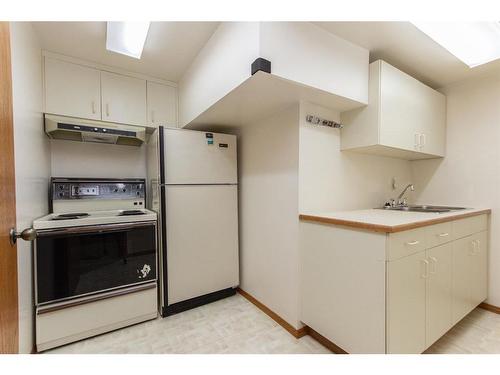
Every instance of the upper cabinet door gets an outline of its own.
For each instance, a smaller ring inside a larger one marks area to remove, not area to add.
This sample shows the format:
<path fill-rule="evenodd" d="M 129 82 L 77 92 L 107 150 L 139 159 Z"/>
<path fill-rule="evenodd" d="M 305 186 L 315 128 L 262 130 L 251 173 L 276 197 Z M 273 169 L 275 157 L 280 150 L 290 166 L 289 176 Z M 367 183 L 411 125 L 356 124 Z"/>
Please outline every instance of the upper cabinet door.
<path fill-rule="evenodd" d="M 67 116 L 100 120 L 101 116 L 100 89 L 100 73 L 98 70 L 67 62 L 45 57 L 44 87 L 45 93 L 45 112 Z"/>
<path fill-rule="evenodd" d="M 147 125 L 156 127 L 160 125 L 172 127 L 177 127 L 177 88 L 170 86 L 148 81 L 147 84 Z"/>
<path fill-rule="evenodd" d="M 370 64 L 369 89 L 369 104 L 365 107 L 342 113 L 341 120 L 345 126 L 341 133 L 341 150 L 357 150 L 361 152 L 390 156 L 411 160 L 441 157 L 445 155 L 446 127 L 446 99 L 444 95 L 383 61 L 379 60 Z"/>
<path fill-rule="evenodd" d="M 108 72 L 101 72 L 102 106 L 102 120 L 127 124 L 144 126 L 146 123 L 146 81 L 141 79 L 126 76 Z"/>

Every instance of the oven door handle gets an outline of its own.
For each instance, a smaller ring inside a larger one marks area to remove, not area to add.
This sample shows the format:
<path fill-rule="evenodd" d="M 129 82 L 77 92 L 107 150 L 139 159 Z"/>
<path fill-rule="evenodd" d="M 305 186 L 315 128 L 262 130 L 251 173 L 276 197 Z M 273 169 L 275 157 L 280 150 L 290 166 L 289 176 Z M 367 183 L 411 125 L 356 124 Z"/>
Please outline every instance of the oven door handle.
<path fill-rule="evenodd" d="M 107 233 L 121 231 L 129 231 L 134 229 L 150 227 L 150 226 L 154 226 L 157 224 L 154 222 L 139 222 L 135 223 L 128 223 L 110 224 L 87 226 L 78 226 L 72 227 L 42 230 L 37 231 L 37 238 L 57 235 L 74 234 L 84 234 Z"/>

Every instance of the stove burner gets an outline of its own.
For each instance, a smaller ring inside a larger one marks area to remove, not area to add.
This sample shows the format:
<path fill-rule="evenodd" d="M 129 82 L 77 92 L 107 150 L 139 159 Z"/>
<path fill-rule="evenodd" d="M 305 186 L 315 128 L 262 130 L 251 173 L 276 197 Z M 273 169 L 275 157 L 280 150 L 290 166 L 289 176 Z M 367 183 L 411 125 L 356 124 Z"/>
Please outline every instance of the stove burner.
<path fill-rule="evenodd" d="M 141 210 L 124 210 L 119 213 L 119 216 L 139 215 L 142 215 L 146 213 Z"/>
<path fill-rule="evenodd" d="M 77 219 L 89 216 L 89 214 L 87 213 L 69 213 L 65 214 L 60 214 L 56 216 L 53 217 L 52 220 L 68 220 Z"/>

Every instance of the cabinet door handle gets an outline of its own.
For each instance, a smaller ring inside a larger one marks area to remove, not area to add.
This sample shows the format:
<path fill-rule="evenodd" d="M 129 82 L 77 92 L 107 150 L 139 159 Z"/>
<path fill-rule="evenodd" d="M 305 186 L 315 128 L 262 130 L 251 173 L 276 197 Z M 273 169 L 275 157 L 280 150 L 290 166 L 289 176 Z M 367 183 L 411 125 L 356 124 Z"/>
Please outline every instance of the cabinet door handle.
<path fill-rule="evenodd" d="M 92 113 L 95 114 L 96 112 L 95 105 L 95 101 L 92 101 L 91 105 L 92 107 Z"/>
<path fill-rule="evenodd" d="M 423 263 L 424 272 L 420 274 L 423 279 L 427 279 L 429 275 L 428 270 L 429 272 L 429 261 L 425 259 L 422 259 L 421 262 L 422 265 Z"/>
<path fill-rule="evenodd" d="M 418 240 L 414 240 L 416 241 L 407 242 L 406 245 L 412 246 L 416 245 L 420 243 Z"/>
<path fill-rule="evenodd" d="M 419 133 L 415 133 L 414 136 L 414 146 L 415 150 L 418 150 L 420 147 L 420 135 Z"/>
<path fill-rule="evenodd" d="M 154 114 L 155 112 L 153 109 L 151 112 L 151 119 L 153 124 L 155 122 L 154 118 Z"/>
<path fill-rule="evenodd" d="M 438 237 L 445 237 L 449 236 L 449 233 L 445 232 L 446 233 L 442 233 L 438 234 Z"/>
<path fill-rule="evenodd" d="M 435 257 L 431 256 L 428 258 L 431 260 L 430 267 L 430 274 L 435 274 L 436 272 L 437 264 L 438 260 Z"/>
<path fill-rule="evenodd" d="M 426 135 L 424 134 L 420 134 L 420 139 L 419 146 L 420 144 L 420 149 L 423 149 L 426 143 Z"/>
<path fill-rule="evenodd" d="M 473 255 L 472 256 L 476 254 L 476 240 L 473 240 L 471 243 L 471 247 L 469 249 L 469 255 Z"/>
<path fill-rule="evenodd" d="M 106 103 L 106 116 L 109 117 L 109 103 Z"/>

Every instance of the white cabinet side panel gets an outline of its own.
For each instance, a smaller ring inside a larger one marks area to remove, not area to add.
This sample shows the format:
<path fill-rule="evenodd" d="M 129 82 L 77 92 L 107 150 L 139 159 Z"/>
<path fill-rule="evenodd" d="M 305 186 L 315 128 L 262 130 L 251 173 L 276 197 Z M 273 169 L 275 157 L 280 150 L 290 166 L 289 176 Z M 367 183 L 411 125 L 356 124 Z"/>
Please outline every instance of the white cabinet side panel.
<path fill-rule="evenodd" d="M 385 353 L 385 234 L 357 231 L 326 225 L 301 222 L 300 226 L 301 278 L 301 320 L 349 353 Z"/>

